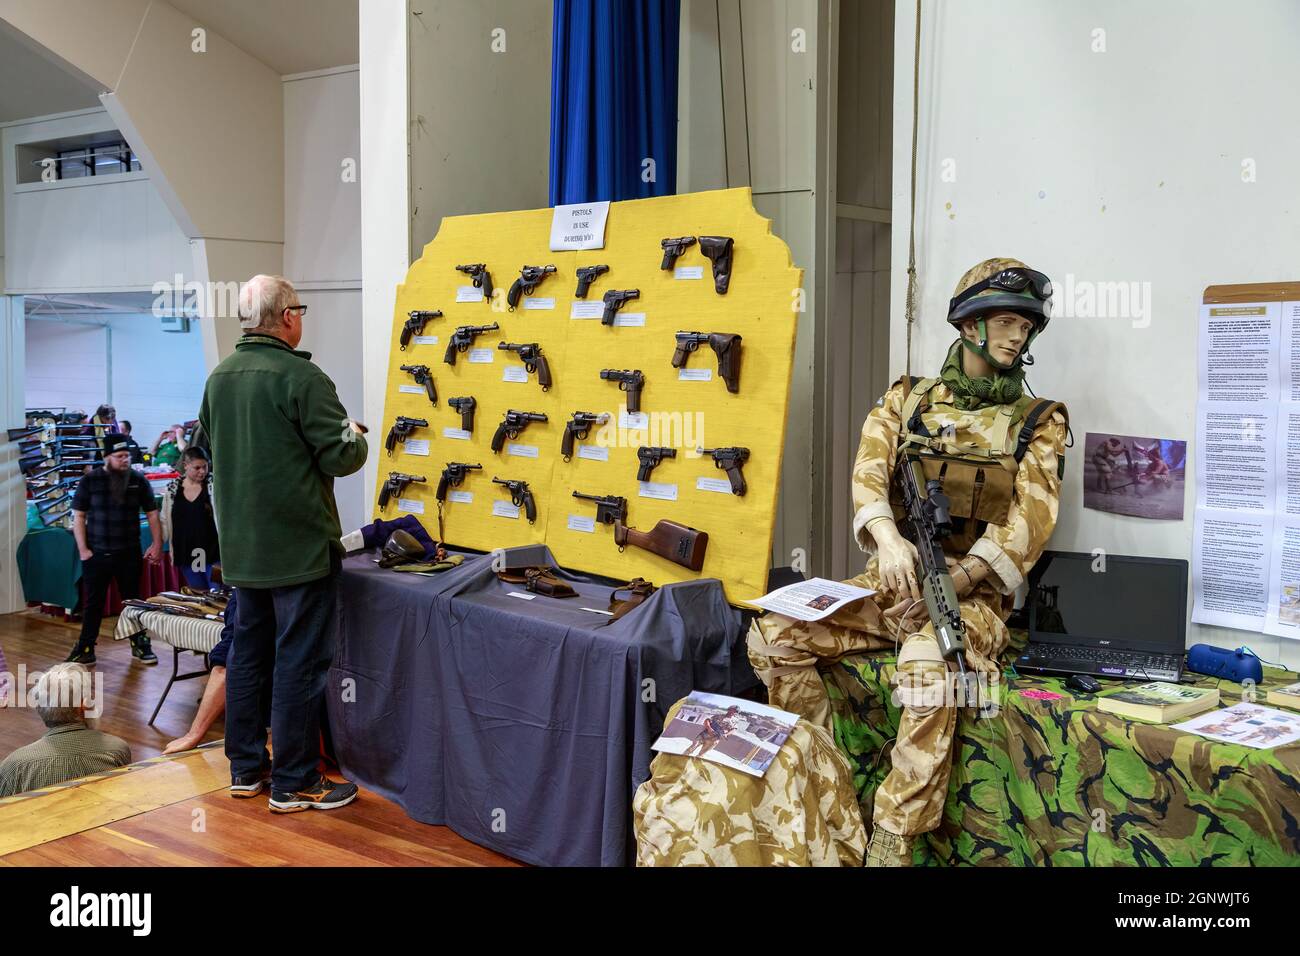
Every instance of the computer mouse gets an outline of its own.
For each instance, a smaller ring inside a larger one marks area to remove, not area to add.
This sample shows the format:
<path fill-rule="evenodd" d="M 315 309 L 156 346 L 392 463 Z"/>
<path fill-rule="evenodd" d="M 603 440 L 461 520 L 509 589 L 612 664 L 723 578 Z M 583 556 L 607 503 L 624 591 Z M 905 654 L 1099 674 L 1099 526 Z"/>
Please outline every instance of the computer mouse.
<path fill-rule="evenodd" d="M 1101 690 L 1101 685 L 1097 680 L 1090 676 L 1085 674 L 1074 674 L 1068 679 L 1066 683 L 1068 687 L 1085 693 L 1094 694 Z"/>

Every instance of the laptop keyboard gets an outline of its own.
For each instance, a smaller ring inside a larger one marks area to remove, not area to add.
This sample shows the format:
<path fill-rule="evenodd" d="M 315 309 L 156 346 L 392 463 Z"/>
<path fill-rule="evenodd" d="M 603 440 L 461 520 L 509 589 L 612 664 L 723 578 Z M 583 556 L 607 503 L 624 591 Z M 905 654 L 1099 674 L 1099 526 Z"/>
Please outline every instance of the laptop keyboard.
<path fill-rule="evenodd" d="M 1085 673 L 1140 677 L 1146 675 L 1155 678 L 1166 676 L 1176 677 L 1182 667 L 1183 655 L 1171 655 L 1098 647 L 1031 644 L 1020 661 L 1026 665 L 1037 665 L 1046 669 L 1077 671 Z"/>

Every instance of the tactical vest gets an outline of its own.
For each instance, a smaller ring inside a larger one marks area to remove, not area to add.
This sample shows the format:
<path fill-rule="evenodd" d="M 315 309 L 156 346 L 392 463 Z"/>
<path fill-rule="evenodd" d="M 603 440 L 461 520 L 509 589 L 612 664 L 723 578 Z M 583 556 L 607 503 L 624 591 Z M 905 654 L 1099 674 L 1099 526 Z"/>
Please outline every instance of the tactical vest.
<path fill-rule="evenodd" d="M 1009 405 L 995 405 L 968 411 L 952 408 L 952 414 L 980 419 L 977 430 L 988 438 L 987 446 L 958 442 L 955 435 L 944 431 L 932 434 L 921 418 L 932 407 L 928 400 L 930 390 L 941 381 L 937 378 L 920 379 L 906 376 L 909 391 L 902 407 L 902 426 L 898 449 L 919 453 L 927 481 L 938 478 L 947 497 L 954 526 L 950 544 L 965 550 L 980 536 L 986 524 L 1003 525 L 1009 520 L 1017 471 L 1039 423 L 1056 411 L 1068 414 L 1060 402 L 1026 396 Z M 891 503 L 896 519 L 903 520 L 903 504 L 895 483 L 891 481 Z M 1063 476 L 1064 456 L 1058 458 L 1058 477 Z"/>

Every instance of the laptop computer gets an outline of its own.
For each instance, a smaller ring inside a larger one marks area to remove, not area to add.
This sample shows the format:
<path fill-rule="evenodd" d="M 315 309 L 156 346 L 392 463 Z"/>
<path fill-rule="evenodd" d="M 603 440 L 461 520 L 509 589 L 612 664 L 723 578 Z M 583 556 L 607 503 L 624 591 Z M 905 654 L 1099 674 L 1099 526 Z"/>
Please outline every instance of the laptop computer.
<path fill-rule="evenodd" d="M 1183 560 L 1104 554 L 1045 551 L 1029 577 L 1029 643 L 1015 666 L 1021 670 L 1152 681 L 1178 681 L 1183 670 L 1186 632 L 1187 562 Z"/>

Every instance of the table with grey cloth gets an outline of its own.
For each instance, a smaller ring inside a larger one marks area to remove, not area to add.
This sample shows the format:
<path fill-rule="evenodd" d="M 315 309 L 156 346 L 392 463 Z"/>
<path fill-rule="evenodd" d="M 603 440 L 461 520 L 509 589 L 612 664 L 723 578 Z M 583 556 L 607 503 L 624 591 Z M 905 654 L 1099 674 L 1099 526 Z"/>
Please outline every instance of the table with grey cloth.
<path fill-rule="evenodd" d="M 469 557 L 459 569 L 428 577 L 379 569 L 370 552 L 345 559 L 340 586 L 339 644 L 327 691 L 330 730 L 341 768 L 350 779 L 398 803 L 414 820 L 446 826 L 474 842 L 522 861 L 542 865 L 628 865 L 632 862 L 631 797 L 648 775 L 652 749 L 669 706 L 693 689 L 724 694 L 747 693 L 758 684 L 744 652 L 744 614 L 726 603 L 720 584 L 713 579 L 667 585 L 618 622 L 583 608 L 606 609 L 613 586 L 595 579 L 561 574 L 580 594 L 568 599 L 510 597 L 524 586 L 502 583 L 493 572 L 491 555 Z"/>

